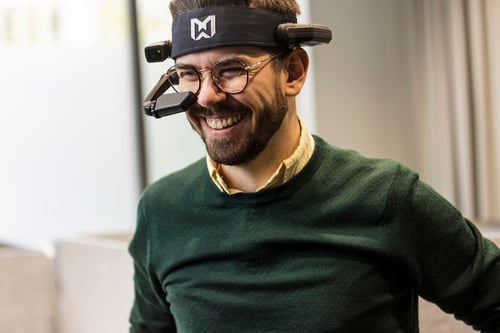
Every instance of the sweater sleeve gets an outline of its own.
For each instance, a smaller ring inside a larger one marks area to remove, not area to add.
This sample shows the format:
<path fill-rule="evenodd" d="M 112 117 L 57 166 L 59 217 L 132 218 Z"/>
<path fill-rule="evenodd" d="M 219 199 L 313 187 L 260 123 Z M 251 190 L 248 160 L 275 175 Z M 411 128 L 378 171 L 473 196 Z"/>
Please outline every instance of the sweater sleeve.
<path fill-rule="evenodd" d="M 142 198 L 138 205 L 137 226 L 133 239 L 129 246 L 129 251 L 133 259 L 134 265 L 134 281 L 135 297 L 130 316 L 130 333 L 175 333 L 176 329 L 174 320 L 169 310 L 169 306 L 166 300 L 166 295 L 158 278 L 155 273 L 150 261 L 150 251 L 153 239 L 149 236 L 150 231 L 146 213 L 144 198 Z"/>
<path fill-rule="evenodd" d="M 405 260 L 421 296 L 441 307 L 445 312 L 452 313 L 459 319 L 485 333 L 500 332 L 500 251 L 494 243 L 482 236 L 478 229 L 453 206 L 430 187 L 415 178 L 409 190 L 404 210 L 400 213 L 401 220 L 399 234 L 402 235 L 401 250 L 406 256 Z"/>

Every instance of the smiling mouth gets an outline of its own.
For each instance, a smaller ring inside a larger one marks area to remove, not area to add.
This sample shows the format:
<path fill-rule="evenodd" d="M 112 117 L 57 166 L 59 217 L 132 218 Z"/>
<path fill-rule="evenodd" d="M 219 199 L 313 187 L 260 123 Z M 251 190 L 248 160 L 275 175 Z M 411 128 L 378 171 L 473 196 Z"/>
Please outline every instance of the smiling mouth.
<path fill-rule="evenodd" d="M 224 118 L 213 118 L 211 119 L 207 118 L 206 121 L 207 125 L 212 129 L 214 129 L 218 130 L 227 128 L 233 126 L 239 122 L 243 117 L 242 115 L 235 115 Z"/>

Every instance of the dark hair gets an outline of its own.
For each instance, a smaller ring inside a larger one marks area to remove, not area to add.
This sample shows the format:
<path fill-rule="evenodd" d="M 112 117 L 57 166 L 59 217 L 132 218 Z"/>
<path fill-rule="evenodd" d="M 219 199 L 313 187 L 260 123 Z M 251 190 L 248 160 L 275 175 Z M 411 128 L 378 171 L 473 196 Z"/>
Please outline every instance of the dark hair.
<path fill-rule="evenodd" d="M 264 9 L 274 11 L 278 13 L 296 16 L 300 13 L 300 8 L 295 0 L 172 0 L 170 3 L 170 11 L 173 19 L 192 10 L 202 8 L 220 6 L 229 6 L 250 7 Z"/>

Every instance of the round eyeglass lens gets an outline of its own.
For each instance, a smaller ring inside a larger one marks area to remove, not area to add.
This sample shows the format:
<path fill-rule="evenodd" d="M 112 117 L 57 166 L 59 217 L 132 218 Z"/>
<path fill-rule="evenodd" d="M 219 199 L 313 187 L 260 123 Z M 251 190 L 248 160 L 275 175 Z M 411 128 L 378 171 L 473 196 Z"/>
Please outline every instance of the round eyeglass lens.
<path fill-rule="evenodd" d="M 245 66 L 241 63 L 235 60 L 230 60 L 217 63 L 210 69 L 203 69 L 199 71 L 190 66 L 184 66 L 177 68 L 174 66 L 168 69 L 169 81 L 173 89 L 178 92 L 185 92 L 189 91 L 197 94 L 201 86 L 202 72 L 209 71 L 214 84 L 223 91 L 232 94 L 240 93 L 246 88 L 248 81 L 248 72 Z"/>
<path fill-rule="evenodd" d="M 248 80 L 248 73 L 244 65 L 237 61 L 234 60 L 230 61 L 226 61 L 215 64 L 212 68 L 211 71 L 212 78 L 215 84 L 222 90 L 228 93 L 238 93 L 244 90 L 247 84 Z"/>
<path fill-rule="evenodd" d="M 187 92 L 189 91 L 195 94 L 198 92 L 200 85 L 200 80 L 199 73 L 193 68 L 189 67 L 185 67 L 177 69 L 175 66 L 168 69 L 169 81 L 173 89 L 177 92 Z"/>

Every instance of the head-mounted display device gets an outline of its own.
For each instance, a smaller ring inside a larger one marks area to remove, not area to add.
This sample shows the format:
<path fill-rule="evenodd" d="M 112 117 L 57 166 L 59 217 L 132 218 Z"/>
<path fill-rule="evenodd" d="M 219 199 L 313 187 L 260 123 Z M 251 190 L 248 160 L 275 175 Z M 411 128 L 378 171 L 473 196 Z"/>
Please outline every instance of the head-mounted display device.
<path fill-rule="evenodd" d="M 182 55 L 209 49 L 230 46 L 247 46 L 268 47 L 282 49 L 290 49 L 300 46 L 312 46 L 329 43 L 332 38 L 332 32 L 327 26 L 312 24 L 301 24 L 297 23 L 296 17 L 258 8 L 238 7 L 226 7 L 222 6 L 197 9 L 181 15 L 174 20 L 172 28 L 172 41 L 163 41 L 152 44 L 145 48 L 145 54 L 147 62 L 161 62 L 169 58 L 175 59 Z M 188 110 L 196 101 L 196 96 L 192 93 L 182 93 L 164 94 L 170 86 L 167 74 L 164 74 L 145 99 L 143 106 L 146 114 L 157 118 Z"/>

